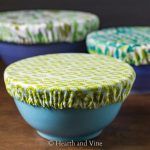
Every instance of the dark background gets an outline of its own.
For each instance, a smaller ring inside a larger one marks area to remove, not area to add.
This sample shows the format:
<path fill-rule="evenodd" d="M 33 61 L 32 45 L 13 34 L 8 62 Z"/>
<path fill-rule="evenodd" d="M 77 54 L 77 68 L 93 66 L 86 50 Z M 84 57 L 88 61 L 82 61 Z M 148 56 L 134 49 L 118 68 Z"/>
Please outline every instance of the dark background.
<path fill-rule="evenodd" d="M 40 8 L 45 9 L 43 8 L 50 9 L 71 9 L 76 10 L 89 11 L 98 14 L 101 20 L 101 27 L 120 26 L 131 25 L 129 26 L 136 25 L 150 25 L 150 0 L 0 0 L 0 11 L 6 10 L 27 9 L 36 9 Z"/>

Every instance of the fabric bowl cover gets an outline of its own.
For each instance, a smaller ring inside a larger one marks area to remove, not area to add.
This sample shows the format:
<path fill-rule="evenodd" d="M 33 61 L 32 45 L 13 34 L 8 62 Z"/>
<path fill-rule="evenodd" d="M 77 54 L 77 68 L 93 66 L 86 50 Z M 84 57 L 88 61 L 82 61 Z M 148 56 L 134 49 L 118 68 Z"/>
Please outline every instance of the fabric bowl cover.
<path fill-rule="evenodd" d="M 112 56 L 116 58 L 118 58 L 132 65 L 137 65 L 135 66 L 141 65 L 150 64 L 150 27 L 117 27 L 119 28 L 115 28 L 103 29 L 104 30 L 94 32 L 88 35 L 86 43 L 87 43 L 88 50 L 90 53 L 94 53 Z"/>
<path fill-rule="evenodd" d="M 128 95 L 135 79 L 135 73 L 133 69 L 127 64 L 119 60 L 115 59 L 111 57 L 101 56 L 86 54 L 51 54 L 47 55 L 39 56 L 22 60 L 12 64 L 5 69 L 4 78 L 7 90 L 12 97 L 19 100 L 35 106 L 40 106 L 48 108 L 53 107 L 51 108 L 60 109 L 69 108 L 94 109 L 102 106 L 124 101 Z"/>
<path fill-rule="evenodd" d="M 99 19 L 96 15 L 89 13 L 77 11 L 73 11 L 53 10 L 28 10 L 26 11 L 16 11 L 4 12 L 0 12 L 0 41 L 17 43 L 28 44 L 44 43 L 61 42 L 75 42 L 84 40 L 87 34 L 99 28 Z"/>

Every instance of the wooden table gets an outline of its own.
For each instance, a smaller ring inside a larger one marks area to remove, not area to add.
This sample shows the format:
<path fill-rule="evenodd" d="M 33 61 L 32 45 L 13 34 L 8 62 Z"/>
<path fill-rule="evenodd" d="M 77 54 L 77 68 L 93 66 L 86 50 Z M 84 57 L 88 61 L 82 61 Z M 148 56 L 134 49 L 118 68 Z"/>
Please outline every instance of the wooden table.
<path fill-rule="evenodd" d="M 45 150 L 49 149 L 53 150 L 66 149 L 71 150 L 76 149 L 74 150 L 81 149 L 90 150 L 94 149 L 115 150 L 150 150 L 150 95 L 133 95 L 128 97 L 121 110 L 119 114 L 112 124 L 105 129 L 100 136 L 92 140 L 95 142 L 102 142 L 102 146 L 98 147 L 99 146 L 92 147 L 88 142 L 88 146 L 79 146 L 81 147 L 73 146 L 56 146 L 56 143 L 52 143 L 38 136 L 34 130 L 28 125 L 26 123 L 22 118 L 18 112 L 12 98 L 8 95 L 5 89 L 2 78 L 3 70 L 3 66 L 0 71 L 0 150 Z"/>

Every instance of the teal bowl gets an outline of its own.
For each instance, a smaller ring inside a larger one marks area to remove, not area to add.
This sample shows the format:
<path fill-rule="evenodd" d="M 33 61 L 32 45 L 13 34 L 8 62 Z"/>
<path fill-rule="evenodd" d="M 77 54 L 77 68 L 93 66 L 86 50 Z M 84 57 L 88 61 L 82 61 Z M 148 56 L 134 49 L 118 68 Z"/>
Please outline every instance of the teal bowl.
<path fill-rule="evenodd" d="M 122 105 L 122 102 L 109 105 L 96 109 L 61 109 L 63 110 L 50 108 L 50 109 L 34 106 L 27 104 L 16 99 L 14 100 L 18 109 L 20 113 L 27 123 L 35 129 L 40 136 L 49 140 L 58 141 L 83 141 L 94 138 L 95 137 L 99 135 L 105 127 L 109 125 L 115 118 L 119 111 Z"/>

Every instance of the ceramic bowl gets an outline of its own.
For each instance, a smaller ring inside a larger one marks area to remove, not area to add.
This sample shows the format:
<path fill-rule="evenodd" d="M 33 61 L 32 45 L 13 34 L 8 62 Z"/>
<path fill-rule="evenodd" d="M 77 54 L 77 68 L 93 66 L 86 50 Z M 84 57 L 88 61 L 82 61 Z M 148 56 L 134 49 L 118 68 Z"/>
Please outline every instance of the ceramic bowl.
<path fill-rule="evenodd" d="M 136 79 L 134 84 L 133 87 L 132 93 L 150 93 L 150 65 L 143 65 L 139 66 L 135 66 L 133 67 L 136 73 Z"/>
<path fill-rule="evenodd" d="M 44 54 L 59 53 L 63 53 L 74 52 L 78 53 L 81 52 L 85 52 L 86 48 L 85 43 L 85 39 L 87 34 L 98 29 L 99 27 L 99 18 L 97 15 L 87 12 L 76 11 L 66 10 L 39 10 L 20 10 L 16 11 L 0 12 L 0 56 L 7 65 L 21 59 L 25 58 Z"/>
<path fill-rule="evenodd" d="M 60 141 L 82 141 L 90 139 L 95 137 L 99 135 L 106 126 L 107 126 L 114 120 L 118 113 L 121 107 L 123 102 L 113 104 L 101 107 L 102 108 L 94 109 L 69 109 L 57 110 L 52 108 L 50 109 L 45 108 L 41 107 L 35 107 L 15 99 L 16 100 L 14 100 L 18 109 L 20 113 L 24 119 L 29 125 L 33 127 L 40 136 L 49 140 Z"/>
<path fill-rule="evenodd" d="M 91 33 L 87 36 L 87 48 L 89 52 L 90 53 L 102 55 L 107 55 L 123 61 L 131 65 L 134 69 L 136 73 L 136 79 L 131 93 L 135 94 L 150 93 L 150 57 L 149 52 L 150 46 L 149 48 L 150 42 L 150 27 L 142 27 L 138 26 L 136 27 L 122 27 L 112 28 L 102 29 L 102 30 Z"/>
<path fill-rule="evenodd" d="M 8 66 L 5 70 L 4 75 L 4 79 L 7 91 L 14 99 L 18 109 L 22 116 L 30 126 L 31 125 L 39 135 L 49 140 L 62 141 L 84 141 L 95 137 L 99 135 L 105 127 L 109 125 L 114 120 L 120 109 L 123 103 L 129 94 L 135 79 L 135 73 L 132 67 L 125 63 L 114 58 L 101 55 L 101 56 L 92 55 L 83 53 L 65 54 L 52 54 L 33 57 L 19 61 Z"/>
<path fill-rule="evenodd" d="M 26 58 L 30 57 L 44 54 L 61 53 L 69 53 L 67 52 L 73 53 L 86 52 L 86 48 L 85 41 L 80 41 L 82 42 L 76 42 L 72 43 L 66 42 L 57 43 L 45 44 L 36 44 L 32 45 L 18 44 L 2 42 L 0 42 L 0 56 L 3 61 L 6 65 L 8 65 L 16 61 Z"/>

